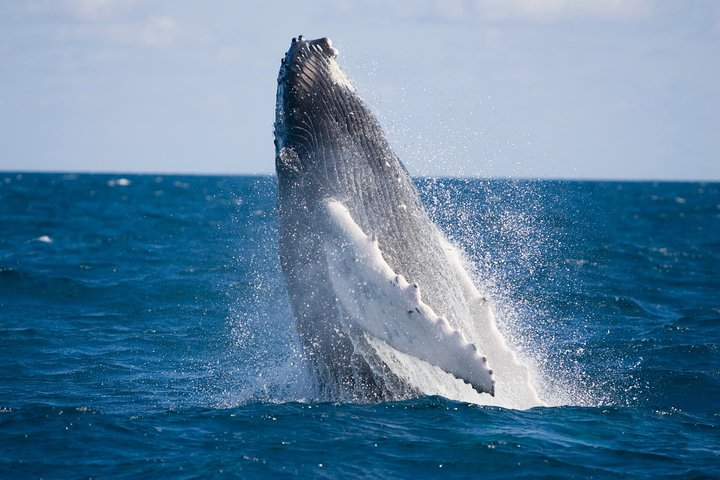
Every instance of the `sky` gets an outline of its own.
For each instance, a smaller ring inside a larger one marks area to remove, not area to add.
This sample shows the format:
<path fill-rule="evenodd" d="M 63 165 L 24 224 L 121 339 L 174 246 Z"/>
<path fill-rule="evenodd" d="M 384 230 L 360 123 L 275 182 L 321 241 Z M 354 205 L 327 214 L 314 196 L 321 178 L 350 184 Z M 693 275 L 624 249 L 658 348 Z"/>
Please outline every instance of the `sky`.
<path fill-rule="evenodd" d="M 232 174 L 271 174 L 274 170 L 273 126 L 277 71 L 293 36 L 330 37 L 340 52 L 338 62 L 386 129 L 392 145 L 412 175 L 542 178 L 681 180 L 720 180 L 720 2 L 711 0 L 409 0 L 401 2 L 339 0 L 250 2 L 227 0 L 0 0 L 0 171 Z"/>

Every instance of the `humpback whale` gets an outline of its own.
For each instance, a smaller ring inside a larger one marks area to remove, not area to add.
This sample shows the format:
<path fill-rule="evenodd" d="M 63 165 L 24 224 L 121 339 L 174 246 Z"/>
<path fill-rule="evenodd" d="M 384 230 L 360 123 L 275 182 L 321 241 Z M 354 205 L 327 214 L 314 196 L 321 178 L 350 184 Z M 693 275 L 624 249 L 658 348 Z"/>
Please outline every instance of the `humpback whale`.
<path fill-rule="evenodd" d="M 338 51 L 327 37 L 309 41 L 300 36 L 293 40 L 281 63 L 278 79 L 274 130 L 278 192 L 278 242 L 280 261 L 302 346 L 319 398 L 330 400 L 376 401 L 431 394 L 488 404 L 497 391 L 516 399 L 514 405 L 531 406 L 540 403 L 529 381 L 527 371 L 500 334 L 488 299 L 477 289 L 465 267 L 465 259 L 427 215 L 410 174 L 392 150 L 381 127 L 337 63 Z"/>

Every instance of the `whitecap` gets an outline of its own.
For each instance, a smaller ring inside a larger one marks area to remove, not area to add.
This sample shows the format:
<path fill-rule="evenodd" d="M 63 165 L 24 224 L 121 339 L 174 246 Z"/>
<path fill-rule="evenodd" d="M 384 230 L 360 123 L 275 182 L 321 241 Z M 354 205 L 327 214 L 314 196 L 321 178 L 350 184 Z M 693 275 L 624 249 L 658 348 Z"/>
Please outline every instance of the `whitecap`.
<path fill-rule="evenodd" d="M 109 187 L 122 186 L 128 186 L 132 183 L 129 179 L 125 178 L 121 178 L 117 179 L 112 179 L 108 181 L 108 185 Z"/>

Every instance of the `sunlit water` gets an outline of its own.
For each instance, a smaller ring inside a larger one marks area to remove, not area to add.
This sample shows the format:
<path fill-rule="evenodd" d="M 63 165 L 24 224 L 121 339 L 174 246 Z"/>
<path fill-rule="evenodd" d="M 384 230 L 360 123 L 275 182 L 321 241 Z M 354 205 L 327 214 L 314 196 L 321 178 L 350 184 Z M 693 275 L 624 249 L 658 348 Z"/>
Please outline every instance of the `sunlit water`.
<path fill-rule="evenodd" d="M 652 478 L 657 476 L 720 477 L 720 185 L 692 183 L 521 182 L 482 180 L 418 180 L 429 213 L 470 260 L 477 283 L 490 296 L 501 331 L 532 372 L 532 381 L 546 406 L 523 410 L 479 406 L 432 397 L 380 404 L 317 403 L 304 364 L 277 260 L 274 179 L 267 177 L 183 177 L 0 174 L 0 426 L 0 477 L 186 477 L 291 475 L 414 478 L 426 476 L 543 477 L 551 476 Z"/>

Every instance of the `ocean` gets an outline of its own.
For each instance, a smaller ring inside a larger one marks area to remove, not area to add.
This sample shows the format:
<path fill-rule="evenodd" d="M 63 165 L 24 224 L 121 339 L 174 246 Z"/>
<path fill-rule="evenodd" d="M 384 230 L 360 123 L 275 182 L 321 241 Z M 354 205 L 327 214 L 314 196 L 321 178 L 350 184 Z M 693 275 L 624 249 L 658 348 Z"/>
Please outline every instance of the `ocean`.
<path fill-rule="evenodd" d="M 416 181 L 429 214 L 465 253 L 478 284 L 489 295 L 502 333 L 529 368 L 544 405 L 524 410 L 454 401 L 438 396 L 374 403 L 321 402 L 313 394 L 278 261 L 276 238 L 276 180 L 272 177 L 4 173 L 0 178 L 0 478 L 720 478 L 720 184 L 420 178 Z"/>

